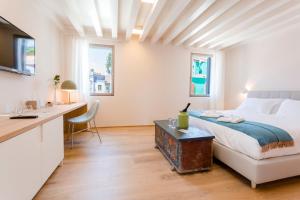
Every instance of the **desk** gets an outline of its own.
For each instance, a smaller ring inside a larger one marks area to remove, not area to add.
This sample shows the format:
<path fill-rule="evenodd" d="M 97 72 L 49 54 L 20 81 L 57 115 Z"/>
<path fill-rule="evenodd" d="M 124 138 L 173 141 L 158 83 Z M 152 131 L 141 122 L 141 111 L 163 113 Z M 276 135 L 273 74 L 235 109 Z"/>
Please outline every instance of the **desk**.
<path fill-rule="evenodd" d="M 39 117 L 35 119 L 20 119 L 10 120 L 8 116 L 4 116 L 0 117 L 0 143 L 26 132 L 27 131 L 32 129 L 44 123 L 56 118 L 60 116 L 63 116 L 64 120 L 64 131 L 67 132 L 67 129 L 66 120 L 71 117 L 77 116 L 86 112 L 87 110 L 87 103 L 83 102 L 79 103 L 78 103 L 63 105 L 58 105 L 44 109 L 43 111 L 38 113 Z M 76 128 L 81 129 L 86 128 L 86 125 L 82 125 L 81 127 L 79 126 Z"/>
<path fill-rule="evenodd" d="M 64 105 L 60 105 L 41 110 L 37 113 L 39 117 L 35 119 L 16 119 L 12 120 L 7 116 L 0 117 L 0 156 L 1 160 L 0 169 L 0 199 L 14 200 L 17 199 L 32 199 L 54 171 L 62 162 L 64 158 L 64 124 L 67 119 L 72 116 L 79 115 L 86 111 L 87 107 L 87 103 L 74 103 L 76 104 Z"/>

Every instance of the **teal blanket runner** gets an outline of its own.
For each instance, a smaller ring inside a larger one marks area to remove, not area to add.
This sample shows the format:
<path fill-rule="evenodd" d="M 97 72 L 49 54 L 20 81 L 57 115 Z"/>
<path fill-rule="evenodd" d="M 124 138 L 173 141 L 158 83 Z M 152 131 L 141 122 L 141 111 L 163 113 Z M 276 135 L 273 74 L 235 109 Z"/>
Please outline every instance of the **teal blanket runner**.
<path fill-rule="evenodd" d="M 271 149 L 284 147 L 293 146 L 294 144 L 293 139 L 289 134 L 289 133 L 284 130 L 274 126 L 257 122 L 245 121 L 238 123 L 232 123 L 217 121 L 217 119 L 215 118 L 211 118 L 203 116 L 201 116 L 201 112 L 193 111 L 189 112 L 190 117 L 191 116 L 214 123 L 236 130 L 253 138 L 257 140 L 262 149 L 262 152 L 265 152 Z"/>

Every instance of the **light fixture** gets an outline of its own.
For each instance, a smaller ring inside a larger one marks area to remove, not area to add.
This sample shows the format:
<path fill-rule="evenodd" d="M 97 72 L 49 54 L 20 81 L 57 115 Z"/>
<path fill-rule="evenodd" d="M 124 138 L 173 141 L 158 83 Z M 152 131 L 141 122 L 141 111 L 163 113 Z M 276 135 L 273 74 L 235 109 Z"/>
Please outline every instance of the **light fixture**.
<path fill-rule="evenodd" d="M 143 32 L 143 30 L 141 29 L 133 29 L 132 32 L 132 34 L 141 35 Z"/>
<path fill-rule="evenodd" d="M 73 91 L 77 89 L 76 84 L 74 82 L 70 80 L 68 80 L 64 81 L 61 85 L 61 89 L 66 91 L 68 92 L 68 96 L 69 104 L 71 104 L 70 95 L 71 91 Z"/>
<path fill-rule="evenodd" d="M 157 0 L 141 0 L 141 2 L 146 3 L 154 4 Z"/>

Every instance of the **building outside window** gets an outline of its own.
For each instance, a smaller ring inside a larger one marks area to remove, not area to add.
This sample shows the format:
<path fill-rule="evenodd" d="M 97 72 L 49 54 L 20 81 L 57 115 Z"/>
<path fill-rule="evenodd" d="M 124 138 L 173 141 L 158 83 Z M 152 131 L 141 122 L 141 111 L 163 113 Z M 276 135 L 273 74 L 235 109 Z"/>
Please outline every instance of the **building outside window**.
<path fill-rule="evenodd" d="M 193 53 L 191 56 L 191 67 L 190 88 L 190 96 L 196 96 L 194 97 L 201 96 L 209 96 L 210 94 L 210 82 L 211 62 L 211 57 L 210 55 L 196 54 Z"/>
<path fill-rule="evenodd" d="M 114 47 L 112 46 L 101 45 L 95 44 L 91 44 L 89 48 L 89 77 L 90 95 L 93 96 L 113 96 L 114 94 Z"/>

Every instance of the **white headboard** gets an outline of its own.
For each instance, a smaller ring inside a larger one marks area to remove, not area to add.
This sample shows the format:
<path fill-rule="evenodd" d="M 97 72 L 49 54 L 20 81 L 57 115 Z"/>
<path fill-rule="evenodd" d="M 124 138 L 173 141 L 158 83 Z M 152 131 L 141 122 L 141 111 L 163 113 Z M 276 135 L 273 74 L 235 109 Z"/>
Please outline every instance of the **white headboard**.
<path fill-rule="evenodd" d="M 254 98 L 276 98 L 289 99 L 300 100 L 300 91 L 249 91 L 247 97 Z"/>

